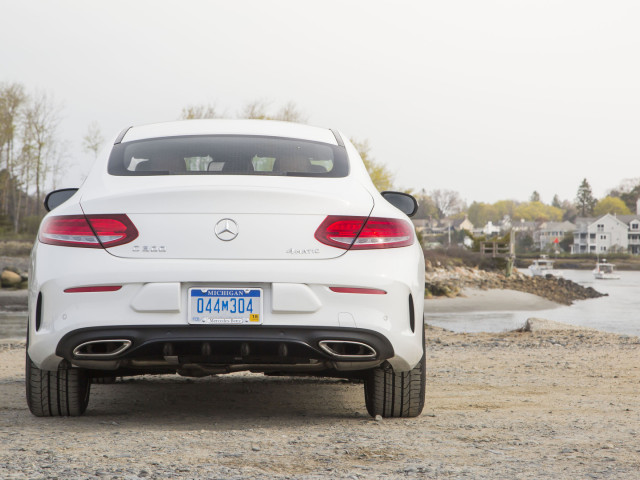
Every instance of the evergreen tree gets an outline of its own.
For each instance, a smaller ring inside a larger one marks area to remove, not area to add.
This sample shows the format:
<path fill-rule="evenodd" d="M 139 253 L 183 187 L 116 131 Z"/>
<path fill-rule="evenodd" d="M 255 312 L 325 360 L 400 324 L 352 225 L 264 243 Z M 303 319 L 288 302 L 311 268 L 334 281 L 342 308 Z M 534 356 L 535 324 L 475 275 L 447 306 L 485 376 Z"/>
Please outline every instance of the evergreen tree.
<path fill-rule="evenodd" d="M 593 214 L 593 210 L 598 200 L 594 198 L 591 188 L 586 178 L 585 178 L 580 185 L 577 193 L 576 202 L 576 206 L 582 217 L 589 216 Z"/>
<path fill-rule="evenodd" d="M 534 191 L 533 192 L 530 197 L 530 202 L 541 202 L 541 197 L 539 193 L 540 192 Z"/>
<path fill-rule="evenodd" d="M 561 201 L 558 195 L 556 195 L 558 194 L 554 195 L 552 202 L 552 206 L 558 208 L 563 208 L 562 205 Z"/>

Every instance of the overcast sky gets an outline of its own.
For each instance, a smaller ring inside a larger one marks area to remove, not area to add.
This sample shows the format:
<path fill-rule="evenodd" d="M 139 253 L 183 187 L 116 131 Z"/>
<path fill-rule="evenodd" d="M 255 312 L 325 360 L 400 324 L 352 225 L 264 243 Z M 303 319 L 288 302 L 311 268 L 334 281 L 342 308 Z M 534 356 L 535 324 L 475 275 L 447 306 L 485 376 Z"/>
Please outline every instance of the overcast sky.
<path fill-rule="evenodd" d="M 448 189 L 458 191 L 466 201 L 527 200 L 535 189 L 548 204 L 556 193 L 563 199 L 574 199 L 580 181 L 586 177 L 599 198 L 626 178 L 640 177 L 640 3 L 636 1 L 540 0 L 396 1 L 349 0 L 103 1 L 0 0 L 0 82 L 20 82 L 30 91 L 47 90 L 63 108 L 59 136 L 69 142 L 70 173 L 65 186 L 79 183 L 78 171 L 86 171 L 92 157 L 80 148 L 89 123 L 97 121 L 105 137 L 113 137 L 125 126 L 177 119 L 185 105 L 211 103 L 234 117 L 246 103 L 258 99 L 270 102 L 274 110 L 292 100 L 314 125 L 337 128 L 353 138 L 370 140 L 373 156 L 394 171 L 397 186 L 419 190 Z"/>

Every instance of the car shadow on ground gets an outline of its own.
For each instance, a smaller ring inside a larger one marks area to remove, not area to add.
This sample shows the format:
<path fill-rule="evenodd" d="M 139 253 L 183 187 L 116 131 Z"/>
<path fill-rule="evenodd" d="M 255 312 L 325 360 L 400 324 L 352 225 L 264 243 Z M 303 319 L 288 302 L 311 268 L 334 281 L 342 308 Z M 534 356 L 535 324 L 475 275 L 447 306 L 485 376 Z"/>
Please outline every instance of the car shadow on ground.
<path fill-rule="evenodd" d="M 188 425 L 198 429 L 215 422 L 217 429 L 229 428 L 234 429 L 244 426 L 256 426 L 284 421 L 290 426 L 298 423 L 303 426 L 313 420 L 323 421 L 331 419 L 369 419 L 365 406 L 362 383 L 333 379 L 322 379 L 299 377 L 267 377 L 260 375 L 245 375 L 187 379 L 175 376 L 149 376 L 120 379 L 114 384 L 92 384 L 91 399 L 85 417 L 90 418 L 102 417 L 106 421 L 125 422 L 133 420 L 150 428 L 160 420 L 164 428 L 173 423 L 182 430 Z"/>

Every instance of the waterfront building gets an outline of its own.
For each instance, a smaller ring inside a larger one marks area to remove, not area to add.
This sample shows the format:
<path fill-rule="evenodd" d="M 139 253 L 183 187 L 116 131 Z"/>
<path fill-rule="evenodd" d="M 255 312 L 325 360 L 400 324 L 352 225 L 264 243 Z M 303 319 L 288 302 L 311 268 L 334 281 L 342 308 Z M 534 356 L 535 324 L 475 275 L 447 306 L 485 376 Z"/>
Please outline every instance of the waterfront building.
<path fill-rule="evenodd" d="M 547 222 L 542 222 L 534 233 L 533 238 L 535 244 L 539 249 L 540 251 L 544 251 L 555 244 L 559 243 L 566 235 L 576 230 L 576 225 L 570 221 L 556 222 L 549 221 Z"/>
<path fill-rule="evenodd" d="M 629 249 L 629 225 L 619 217 L 610 214 L 606 214 L 598 218 L 590 217 L 579 217 L 575 220 L 576 228 L 574 231 L 574 240 L 571 250 L 571 254 L 590 253 L 594 254 L 619 253 L 626 253 Z M 640 235 L 640 228 L 639 228 L 636 234 Z M 640 221 L 635 225 L 640 227 Z M 640 247 L 640 240 L 638 244 Z"/>

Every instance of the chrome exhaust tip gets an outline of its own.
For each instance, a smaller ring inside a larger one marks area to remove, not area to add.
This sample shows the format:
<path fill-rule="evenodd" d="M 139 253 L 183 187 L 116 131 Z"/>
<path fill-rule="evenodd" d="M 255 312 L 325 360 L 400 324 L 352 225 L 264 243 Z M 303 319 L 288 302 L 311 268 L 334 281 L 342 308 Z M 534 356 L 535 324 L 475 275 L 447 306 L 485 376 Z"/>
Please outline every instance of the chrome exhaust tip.
<path fill-rule="evenodd" d="M 369 360 L 377 358 L 377 353 L 375 349 L 369 345 L 361 342 L 342 340 L 323 340 L 318 343 L 321 349 L 335 358 L 343 360 Z"/>
<path fill-rule="evenodd" d="M 97 340 L 85 342 L 75 347 L 72 353 L 75 358 L 98 359 L 108 359 L 116 356 L 128 349 L 132 344 L 131 340 L 123 339 L 110 339 L 108 340 Z"/>

